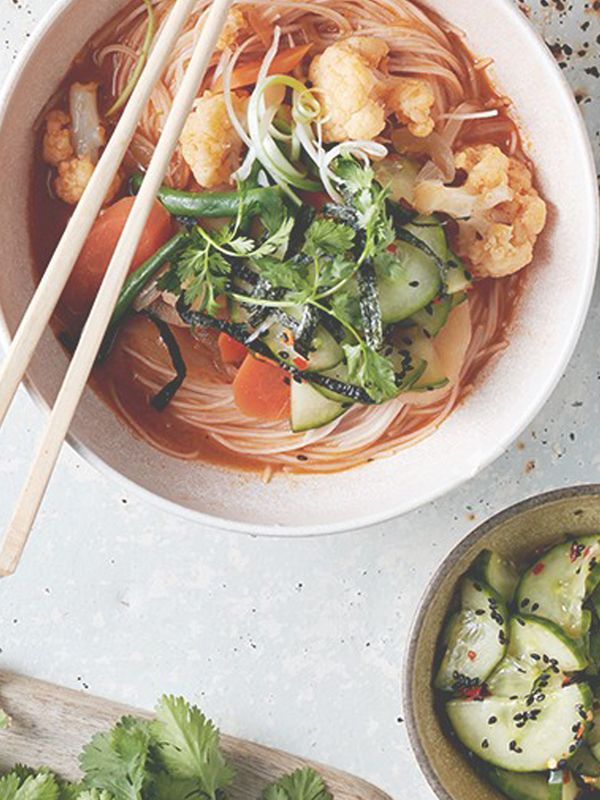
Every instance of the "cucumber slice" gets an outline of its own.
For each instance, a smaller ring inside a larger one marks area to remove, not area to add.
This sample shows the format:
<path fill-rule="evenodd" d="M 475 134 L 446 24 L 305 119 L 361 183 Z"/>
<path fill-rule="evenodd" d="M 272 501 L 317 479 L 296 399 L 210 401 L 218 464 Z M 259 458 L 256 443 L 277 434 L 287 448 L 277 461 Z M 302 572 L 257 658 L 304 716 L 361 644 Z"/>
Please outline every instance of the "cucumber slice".
<path fill-rule="evenodd" d="M 488 681 L 488 689 L 495 696 L 511 697 L 517 695 L 522 697 L 539 692 L 554 691 L 562 685 L 565 674 L 584 670 L 588 664 L 584 646 L 570 638 L 555 624 L 547 620 L 531 616 L 519 615 L 511 619 L 509 630 L 509 644 L 506 658 L 498 666 Z"/>
<path fill-rule="evenodd" d="M 595 721 L 586 739 L 587 744 L 592 754 L 596 760 L 600 761 L 600 702 L 596 696 L 594 704 Z"/>
<path fill-rule="evenodd" d="M 396 255 L 402 266 L 402 275 L 392 278 L 378 272 L 377 278 L 378 292 L 383 323 L 391 324 L 403 321 L 412 316 L 433 301 L 438 294 L 442 284 L 439 267 L 431 257 L 418 248 L 400 240 L 396 244 Z M 413 224 L 406 226 L 407 230 L 421 239 L 437 254 L 440 250 L 445 253 L 446 243 L 444 231 L 435 219 L 430 226 L 418 228 Z"/>
<path fill-rule="evenodd" d="M 276 321 L 260 339 L 271 351 L 277 360 L 283 363 L 297 366 L 301 363 L 303 368 L 313 371 L 322 371 L 332 368 L 342 361 L 344 354 L 342 348 L 330 333 L 321 324 L 317 327 L 312 344 L 311 352 L 305 357 L 298 353 L 293 347 L 293 337 L 290 337 L 290 331 L 281 323 Z"/>
<path fill-rule="evenodd" d="M 597 676 L 600 674 L 600 631 L 597 627 L 590 631 L 588 642 L 588 665 L 586 671 L 586 675 Z"/>
<path fill-rule="evenodd" d="M 600 536 L 594 535 L 566 542 L 555 547 L 541 557 L 524 575 L 517 590 L 516 601 L 520 611 L 549 619 L 559 625 L 570 637 L 580 638 L 589 627 L 591 619 L 589 612 L 584 613 L 583 604 L 600 582 L 600 564 L 597 563 L 600 556 Z"/>
<path fill-rule="evenodd" d="M 594 789 L 600 789 L 600 763 L 593 754 L 588 745 L 584 743 L 569 761 L 569 766 L 585 785 Z"/>
<path fill-rule="evenodd" d="M 466 699 L 452 700 L 446 704 L 447 715 L 459 739 L 474 755 L 496 766 L 516 772 L 531 772 L 542 771 L 573 755 L 580 743 L 592 705 L 591 691 L 586 684 L 573 684 L 554 692 L 535 695 L 533 701 L 528 698 L 503 698 L 491 697 L 475 702 Z"/>
<path fill-rule="evenodd" d="M 442 361 L 433 344 L 432 340 L 416 328 L 403 329 L 397 340 L 397 347 L 406 348 L 414 362 L 418 363 L 422 361 L 426 362 L 426 367 L 420 376 L 411 385 L 411 390 L 418 392 L 432 391 L 446 386 L 449 382 L 443 366 Z"/>
<path fill-rule="evenodd" d="M 472 571 L 494 589 L 503 599 L 507 604 L 511 603 L 520 578 L 515 566 L 510 562 L 504 559 L 496 553 L 489 550 L 483 550 L 477 558 L 473 566 Z"/>
<path fill-rule="evenodd" d="M 595 611 L 598 618 L 600 621 L 600 586 L 592 594 L 590 598 L 590 603 Z"/>
<path fill-rule="evenodd" d="M 442 298 L 438 298 L 413 316 L 412 320 L 423 332 L 429 338 L 434 338 L 440 331 L 446 323 L 453 306 L 451 297 L 446 296 Z"/>
<path fill-rule="evenodd" d="M 291 426 L 293 431 L 298 433 L 322 427 L 332 422 L 348 410 L 351 406 L 350 402 L 337 402 L 324 396 L 306 381 L 291 380 Z"/>
<path fill-rule="evenodd" d="M 490 783 L 501 791 L 504 795 L 512 800 L 549 800 L 548 781 L 546 775 L 542 773 L 516 773 L 505 770 L 497 769 L 491 769 L 486 775 Z"/>
<path fill-rule="evenodd" d="M 443 227 L 435 216 L 422 216 L 417 218 L 409 225 L 404 227 L 427 244 L 444 263 L 443 283 L 446 294 L 453 295 L 464 292 L 471 288 L 473 284 L 472 278 L 463 261 L 449 249 Z"/>
<path fill-rule="evenodd" d="M 450 295 L 456 295 L 467 291 L 473 286 L 473 280 L 464 263 L 458 256 L 448 249 L 446 256 L 446 269 L 444 277 L 444 283 L 446 292 Z"/>
<path fill-rule="evenodd" d="M 569 771 L 558 770 L 551 772 L 549 777 L 544 773 L 516 773 L 498 769 L 494 769 L 486 773 L 490 782 L 511 800 L 573 800 L 577 796 L 578 790 L 574 777 Z"/>
<path fill-rule="evenodd" d="M 487 585 L 470 577 L 464 577 L 460 586 L 460 598 L 461 610 L 449 619 L 442 641 L 445 648 L 435 682 L 435 686 L 442 691 L 459 691 L 463 688 L 483 683 L 505 654 L 508 636 L 507 627 L 507 611 L 499 596 Z"/>

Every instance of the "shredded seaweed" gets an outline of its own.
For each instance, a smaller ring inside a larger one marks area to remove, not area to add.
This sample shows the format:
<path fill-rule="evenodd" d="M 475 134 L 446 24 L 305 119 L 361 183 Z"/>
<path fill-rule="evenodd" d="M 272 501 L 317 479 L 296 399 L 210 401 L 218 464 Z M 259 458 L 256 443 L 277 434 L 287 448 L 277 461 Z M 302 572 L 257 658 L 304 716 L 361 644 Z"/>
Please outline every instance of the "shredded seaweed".
<path fill-rule="evenodd" d="M 162 340 L 168 351 L 174 369 L 176 373 L 176 377 L 166 385 L 152 398 L 150 402 L 153 408 L 160 412 L 164 411 L 172 400 L 186 378 L 187 373 L 187 369 L 178 344 L 176 339 L 168 324 L 161 319 L 149 310 L 144 310 L 143 314 L 155 325 L 158 330 Z"/>
<path fill-rule="evenodd" d="M 237 341 L 246 346 L 248 350 L 273 362 L 273 357 L 269 348 L 258 339 L 248 341 L 251 331 L 246 325 L 217 319 L 199 311 L 193 311 L 181 297 L 177 302 L 176 308 L 182 320 L 191 327 L 208 327 L 227 334 Z M 299 370 L 291 364 L 277 361 L 278 366 L 290 373 L 296 381 L 306 381 L 364 405 L 373 405 L 374 401 L 362 387 L 349 384 L 316 372 Z"/>

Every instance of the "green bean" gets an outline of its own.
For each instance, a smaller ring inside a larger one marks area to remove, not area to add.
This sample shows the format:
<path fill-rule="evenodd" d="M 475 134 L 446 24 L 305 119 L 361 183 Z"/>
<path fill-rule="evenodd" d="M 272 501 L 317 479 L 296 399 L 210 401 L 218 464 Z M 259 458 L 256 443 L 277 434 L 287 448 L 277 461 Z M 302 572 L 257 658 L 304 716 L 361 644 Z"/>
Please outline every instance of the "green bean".
<path fill-rule="evenodd" d="M 128 277 L 122 288 L 98 355 L 98 363 L 102 363 L 108 354 L 114 341 L 120 323 L 137 296 L 148 282 L 178 251 L 187 240 L 188 235 L 184 230 L 174 236 Z"/>
<path fill-rule="evenodd" d="M 163 187 L 158 191 L 158 198 L 167 211 L 174 216 L 194 218 L 234 218 L 238 214 L 240 202 L 240 194 L 236 191 L 194 193 Z M 244 211 L 246 216 L 257 216 L 270 203 L 277 201 L 283 202 L 281 191 L 278 187 L 248 189 L 244 195 Z M 130 180 L 131 191 L 136 194 L 141 187 L 144 177 L 142 173 L 136 173 Z"/>

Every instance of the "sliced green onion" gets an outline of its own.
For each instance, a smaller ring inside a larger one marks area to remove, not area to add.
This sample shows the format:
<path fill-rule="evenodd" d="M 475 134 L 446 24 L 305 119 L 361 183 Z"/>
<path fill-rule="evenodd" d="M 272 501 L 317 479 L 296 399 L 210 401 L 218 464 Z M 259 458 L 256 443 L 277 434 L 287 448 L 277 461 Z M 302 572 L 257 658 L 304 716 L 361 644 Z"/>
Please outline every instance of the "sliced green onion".
<path fill-rule="evenodd" d="M 148 21 L 145 36 L 137 63 L 125 88 L 115 102 L 107 112 L 105 116 L 110 117 L 114 115 L 124 107 L 132 94 L 144 68 L 152 45 L 156 29 L 156 20 L 152 0 L 142 0 L 147 10 Z"/>
<path fill-rule="evenodd" d="M 319 183 L 307 177 L 306 172 L 301 171 L 285 157 L 278 147 L 270 134 L 269 129 L 278 110 L 279 106 L 266 107 L 264 98 L 266 91 L 270 88 L 279 86 L 289 88 L 301 94 L 307 91 L 305 86 L 299 81 L 289 76 L 281 75 L 275 75 L 267 78 L 258 84 L 251 98 L 248 109 L 248 126 L 253 148 L 260 162 L 273 178 L 293 199 L 299 205 L 300 200 L 290 187 L 310 191 L 318 191 L 322 188 Z"/>

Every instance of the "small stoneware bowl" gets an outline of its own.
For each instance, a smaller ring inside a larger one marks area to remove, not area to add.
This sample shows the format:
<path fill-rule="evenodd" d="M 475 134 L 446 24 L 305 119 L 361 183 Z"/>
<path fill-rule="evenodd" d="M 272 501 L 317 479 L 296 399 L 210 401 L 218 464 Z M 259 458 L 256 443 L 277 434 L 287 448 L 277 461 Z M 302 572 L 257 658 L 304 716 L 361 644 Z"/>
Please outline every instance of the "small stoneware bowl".
<path fill-rule="evenodd" d="M 89 462 L 160 507 L 212 525 L 258 534 L 303 535 L 341 531 L 382 521 L 426 503 L 473 477 L 502 453 L 537 414 L 554 389 L 574 349 L 586 316 L 598 262 L 598 199 L 596 174 L 587 136 L 576 103 L 550 52 L 512 0 L 429 0 L 427 5 L 464 31 L 473 54 L 494 60 L 491 76 L 500 91 L 513 99 L 528 152 L 536 165 L 537 182 L 550 208 L 549 224 L 540 243 L 508 335 L 509 345 L 478 377 L 473 390 L 441 427 L 425 440 L 404 451 L 349 472 L 320 476 L 278 476 L 267 485 L 257 476 L 180 460 L 152 448 L 121 422 L 90 389 L 84 394 L 68 440 Z M 10 202 L 0 203 L 0 236 L 2 243 L 2 267 L 0 271 L 0 343 L 6 343 L 15 332 L 34 291 L 31 244 L 28 233 L 30 176 L 34 151 L 36 121 L 85 41 L 126 5 L 129 0 L 56 0 L 13 70 L 0 101 L 0 172 L 4 186 L 11 188 Z M 28 388 L 44 408 L 52 403 L 67 365 L 67 356 L 53 335 L 48 331 L 28 371 Z"/>
<path fill-rule="evenodd" d="M 600 485 L 585 485 L 539 495 L 511 507 L 479 526 L 456 547 L 443 562 L 427 588 L 414 622 L 405 663 L 403 692 L 405 713 L 410 741 L 420 767 L 431 787 L 440 800 L 503 800 L 503 795 L 482 780 L 462 751 L 446 732 L 441 717 L 436 709 L 432 681 L 437 644 L 459 579 L 469 568 L 482 549 L 489 549 L 519 564 L 536 551 L 560 542 L 567 534 L 584 535 L 600 531 Z"/>

